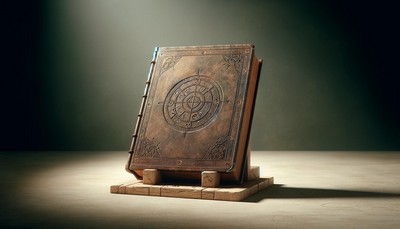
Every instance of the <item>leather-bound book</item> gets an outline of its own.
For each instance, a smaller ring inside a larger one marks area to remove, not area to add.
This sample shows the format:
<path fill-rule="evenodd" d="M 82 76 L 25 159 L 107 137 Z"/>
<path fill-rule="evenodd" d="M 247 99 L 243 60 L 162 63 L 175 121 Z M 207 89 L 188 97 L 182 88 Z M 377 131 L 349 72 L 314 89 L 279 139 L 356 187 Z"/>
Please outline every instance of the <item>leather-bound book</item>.
<path fill-rule="evenodd" d="M 262 61 L 256 58 L 253 45 L 245 44 L 233 45 L 171 47 L 161 47 L 155 49 L 139 113 L 130 148 L 130 154 L 126 169 L 140 179 L 143 175 L 143 169 L 159 169 L 163 178 L 178 179 L 200 179 L 202 171 L 217 171 L 221 173 L 221 180 L 242 182 L 246 168 L 246 157 L 257 88 Z"/>

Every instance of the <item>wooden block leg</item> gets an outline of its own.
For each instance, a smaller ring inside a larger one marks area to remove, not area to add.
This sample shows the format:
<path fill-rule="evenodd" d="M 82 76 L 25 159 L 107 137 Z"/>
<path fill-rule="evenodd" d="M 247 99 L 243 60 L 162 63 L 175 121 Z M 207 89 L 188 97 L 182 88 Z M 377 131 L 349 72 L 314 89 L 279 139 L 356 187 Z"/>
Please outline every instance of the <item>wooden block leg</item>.
<path fill-rule="evenodd" d="M 220 175 L 218 172 L 214 171 L 204 171 L 202 172 L 201 185 L 203 187 L 207 187 L 214 188 L 219 186 L 220 184 Z"/>
<path fill-rule="evenodd" d="M 144 169 L 143 172 L 143 184 L 147 184 L 152 185 L 159 184 L 161 181 L 161 175 L 159 170 L 155 169 Z"/>
<path fill-rule="evenodd" d="M 254 180 L 260 178 L 260 167 L 258 166 L 251 166 L 249 170 L 248 171 L 248 181 Z"/>

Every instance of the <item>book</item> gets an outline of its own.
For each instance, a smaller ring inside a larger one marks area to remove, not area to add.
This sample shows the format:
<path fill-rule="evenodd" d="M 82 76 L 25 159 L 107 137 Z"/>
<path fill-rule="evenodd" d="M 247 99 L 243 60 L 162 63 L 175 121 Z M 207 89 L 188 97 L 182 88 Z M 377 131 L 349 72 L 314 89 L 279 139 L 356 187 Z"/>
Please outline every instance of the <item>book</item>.
<path fill-rule="evenodd" d="M 249 44 L 237 44 L 235 45 L 198 46 L 172 47 L 157 47 L 154 51 L 140 109 L 131 143 L 126 170 L 132 173 L 139 179 L 143 176 L 143 169 L 160 169 L 163 178 L 178 179 L 200 179 L 202 171 L 217 171 L 221 173 L 221 180 L 241 182 L 245 175 L 251 125 L 262 60 L 256 58 L 254 46 Z"/>

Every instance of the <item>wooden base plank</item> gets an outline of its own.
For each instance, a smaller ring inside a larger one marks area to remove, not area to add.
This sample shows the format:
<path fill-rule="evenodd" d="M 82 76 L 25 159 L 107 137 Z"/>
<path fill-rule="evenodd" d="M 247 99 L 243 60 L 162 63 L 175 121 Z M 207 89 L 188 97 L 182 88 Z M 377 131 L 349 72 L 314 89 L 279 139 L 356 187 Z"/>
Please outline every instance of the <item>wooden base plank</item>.
<path fill-rule="evenodd" d="M 266 178 L 258 178 L 244 183 L 240 185 L 222 185 L 217 188 L 210 188 L 198 186 L 182 185 L 157 185 L 143 184 L 143 181 L 139 180 L 118 185 L 112 185 L 110 188 L 110 192 L 116 194 L 126 194 L 139 195 L 152 196 L 175 197 L 182 198 L 203 199 L 212 200 L 235 201 L 240 201 L 274 184 L 274 180 L 272 176 Z"/>
<path fill-rule="evenodd" d="M 161 188 L 161 196 L 170 197 L 189 198 L 197 199 L 201 199 L 201 191 L 205 188 L 194 186 L 182 186 L 166 185 Z"/>
<path fill-rule="evenodd" d="M 132 181 L 126 182 L 122 184 L 118 185 L 111 185 L 110 187 L 110 191 L 111 193 L 120 194 L 125 194 L 126 190 L 126 186 L 137 183 L 139 183 L 142 181 L 138 180 L 134 180 Z"/>
<path fill-rule="evenodd" d="M 150 193 L 150 189 L 151 185 L 147 185 L 140 182 L 141 183 L 136 183 L 126 186 L 126 194 L 141 195 L 149 195 Z"/>
<path fill-rule="evenodd" d="M 214 200 L 215 195 L 215 191 L 216 191 L 220 188 L 206 188 L 202 190 L 202 199 Z"/>
<path fill-rule="evenodd" d="M 161 190 L 162 186 L 160 185 L 151 185 L 149 191 L 149 195 L 152 196 L 161 196 Z"/>

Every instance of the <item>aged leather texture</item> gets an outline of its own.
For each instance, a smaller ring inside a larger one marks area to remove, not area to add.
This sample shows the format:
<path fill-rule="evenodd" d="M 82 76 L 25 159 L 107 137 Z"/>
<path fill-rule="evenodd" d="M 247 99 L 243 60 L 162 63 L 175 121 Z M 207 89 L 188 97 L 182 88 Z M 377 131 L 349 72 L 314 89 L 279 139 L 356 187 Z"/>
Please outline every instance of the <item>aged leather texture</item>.
<path fill-rule="evenodd" d="M 202 171 L 217 171 L 225 174 L 224 178 L 230 180 L 240 180 L 244 170 L 253 109 L 254 105 L 261 61 L 256 58 L 254 52 L 254 45 L 237 45 L 199 46 L 175 47 L 164 47 L 158 48 L 152 67 L 141 112 L 131 156 L 128 162 L 127 169 L 140 177 L 143 169 L 160 169 L 167 176 L 192 179 L 198 177 Z"/>

